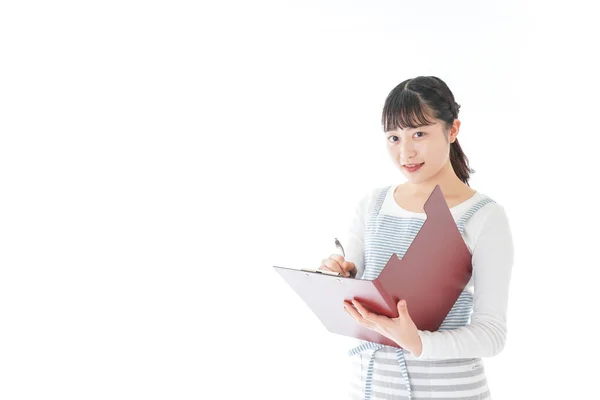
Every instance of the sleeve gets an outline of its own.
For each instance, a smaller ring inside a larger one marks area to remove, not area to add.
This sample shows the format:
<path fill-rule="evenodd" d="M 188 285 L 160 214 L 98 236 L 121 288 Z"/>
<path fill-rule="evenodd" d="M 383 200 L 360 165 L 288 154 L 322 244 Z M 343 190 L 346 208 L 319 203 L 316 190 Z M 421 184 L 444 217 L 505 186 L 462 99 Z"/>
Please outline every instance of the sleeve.
<path fill-rule="evenodd" d="M 513 242 L 509 222 L 503 207 L 495 203 L 493 208 L 486 214 L 472 253 L 474 295 L 474 306 L 470 324 L 456 329 L 432 332 L 418 330 L 422 343 L 422 353 L 415 359 L 442 359 L 491 357 L 501 352 L 505 344 L 507 332 L 507 314 L 509 287 L 514 256 Z"/>
<path fill-rule="evenodd" d="M 340 241 L 346 254 L 345 259 L 350 262 L 354 263 L 357 269 L 356 278 L 361 278 L 364 271 L 365 264 L 364 257 L 364 238 L 365 230 L 378 194 L 380 193 L 380 189 L 375 189 L 361 197 L 355 206 L 346 229 L 340 237 Z M 338 251 L 334 251 L 334 254 L 342 254 Z"/>

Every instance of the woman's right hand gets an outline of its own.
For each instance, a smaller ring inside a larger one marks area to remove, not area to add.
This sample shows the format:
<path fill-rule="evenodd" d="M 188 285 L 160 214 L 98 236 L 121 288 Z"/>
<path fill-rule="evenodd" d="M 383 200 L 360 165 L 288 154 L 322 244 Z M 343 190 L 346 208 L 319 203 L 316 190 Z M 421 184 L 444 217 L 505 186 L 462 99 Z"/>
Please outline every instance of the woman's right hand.
<path fill-rule="evenodd" d="M 342 276 L 355 278 L 357 270 L 355 264 L 351 262 L 346 261 L 342 255 L 337 254 L 332 254 L 329 258 L 323 259 L 319 268 L 321 270 L 326 270 L 340 273 Z"/>

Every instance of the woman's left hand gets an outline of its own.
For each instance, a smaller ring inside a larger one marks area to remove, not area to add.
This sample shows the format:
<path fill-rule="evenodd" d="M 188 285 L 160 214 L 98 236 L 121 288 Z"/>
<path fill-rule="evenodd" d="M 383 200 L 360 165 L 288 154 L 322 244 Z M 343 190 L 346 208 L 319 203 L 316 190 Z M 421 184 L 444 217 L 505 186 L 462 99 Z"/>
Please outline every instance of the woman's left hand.
<path fill-rule="evenodd" d="M 377 332 L 395 342 L 403 348 L 409 351 L 417 358 L 422 352 L 422 343 L 416 326 L 409 314 L 405 300 L 400 300 L 397 305 L 399 316 L 396 318 L 391 318 L 370 312 L 361 304 L 356 300 L 352 300 L 352 303 L 344 302 L 344 308 L 357 322 L 366 327 Z"/>

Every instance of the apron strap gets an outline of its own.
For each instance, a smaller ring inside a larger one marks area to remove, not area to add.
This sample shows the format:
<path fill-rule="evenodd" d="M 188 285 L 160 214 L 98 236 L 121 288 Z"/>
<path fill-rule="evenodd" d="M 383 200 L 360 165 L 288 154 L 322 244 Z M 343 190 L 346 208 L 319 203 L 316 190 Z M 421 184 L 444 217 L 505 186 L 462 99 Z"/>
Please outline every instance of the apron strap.
<path fill-rule="evenodd" d="M 359 354 L 366 350 L 374 350 L 370 357 L 365 380 L 364 397 L 365 400 L 370 400 L 372 395 L 372 385 L 375 356 L 378 350 L 380 350 L 386 346 L 376 343 L 370 342 L 366 342 L 350 350 L 348 353 L 351 356 Z M 406 388 L 408 392 L 408 400 L 412 399 L 411 389 L 408 374 L 404 352 L 402 348 L 396 348 L 396 356 L 404 381 L 405 379 Z"/>

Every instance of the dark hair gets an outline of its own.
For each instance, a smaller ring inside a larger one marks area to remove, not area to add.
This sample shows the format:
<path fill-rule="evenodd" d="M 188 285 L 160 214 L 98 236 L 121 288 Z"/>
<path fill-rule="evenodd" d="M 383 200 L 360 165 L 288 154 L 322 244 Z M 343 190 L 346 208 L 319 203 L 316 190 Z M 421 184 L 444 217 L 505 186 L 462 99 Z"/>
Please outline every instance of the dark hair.
<path fill-rule="evenodd" d="M 460 105 L 456 103 L 453 95 L 446 83 L 434 76 L 421 76 L 403 81 L 390 92 L 385 101 L 382 114 L 382 124 L 384 132 L 397 129 L 413 128 L 436 123 L 428 118 L 434 118 L 445 122 L 446 129 L 450 129 L 454 121 L 458 116 Z M 454 171 L 460 180 L 468 185 L 469 176 L 476 171 L 469 167 L 468 159 L 456 139 L 450 146 L 450 160 Z"/>

